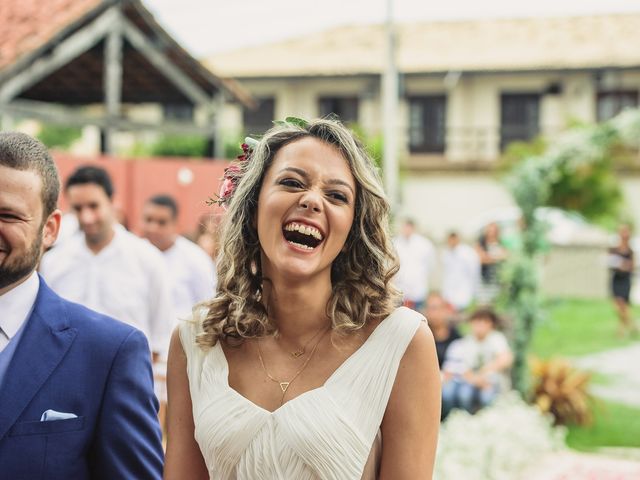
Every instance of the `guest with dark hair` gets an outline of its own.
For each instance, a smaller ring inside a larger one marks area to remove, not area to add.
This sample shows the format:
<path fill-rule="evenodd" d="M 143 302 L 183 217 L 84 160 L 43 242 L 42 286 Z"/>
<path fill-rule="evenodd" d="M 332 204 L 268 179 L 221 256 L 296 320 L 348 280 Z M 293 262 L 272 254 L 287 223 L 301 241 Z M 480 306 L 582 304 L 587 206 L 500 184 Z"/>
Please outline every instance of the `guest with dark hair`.
<path fill-rule="evenodd" d="M 627 333 L 637 334 L 639 328 L 634 323 L 631 317 L 630 306 L 630 297 L 633 269 L 634 271 L 634 252 L 630 246 L 631 230 L 629 224 L 621 224 L 618 230 L 618 244 L 609 249 L 608 263 L 611 273 L 610 286 L 611 284 L 611 293 L 619 320 L 618 335 L 623 336 Z"/>
<path fill-rule="evenodd" d="M 85 166 L 77 169 L 67 180 L 65 187 L 65 195 L 72 210 L 76 215 L 82 234 L 73 236 L 60 245 L 53 248 L 43 257 L 40 269 L 41 273 L 54 291 L 64 297 L 100 312 L 115 317 L 140 329 L 147 335 L 155 359 L 167 352 L 170 335 L 174 322 L 170 292 L 169 275 L 160 252 L 153 246 L 129 232 L 116 222 L 113 199 L 114 189 L 109 174 L 101 167 Z"/>
<path fill-rule="evenodd" d="M 447 350 L 451 344 L 461 336 L 456 326 L 450 322 L 455 313 L 454 309 L 446 301 L 440 293 L 436 292 L 432 292 L 428 296 L 425 303 L 425 317 L 434 336 L 439 365 L 441 369 L 445 358 Z"/>
<path fill-rule="evenodd" d="M 101 478 L 126 479 L 161 479 L 163 454 L 157 415 L 157 402 L 153 393 L 149 346 L 143 334 L 130 326 L 66 300 L 54 293 L 35 270 L 44 250 L 55 242 L 61 219 L 61 212 L 56 208 L 59 189 L 58 173 L 54 161 L 41 143 L 24 133 L 0 132 L 0 302 L 0 476 L 4 479 L 84 480 Z"/>
<path fill-rule="evenodd" d="M 443 419 L 454 408 L 460 408 L 472 412 L 478 407 L 484 407 L 493 402 L 497 395 L 510 387 L 508 372 L 513 362 L 513 354 L 503 333 L 497 330 L 499 323 L 499 318 L 491 308 L 480 308 L 473 312 L 469 319 L 471 332 L 463 338 L 452 343 L 448 349 L 443 367 L 443 380 L 442 397 Z"/>
<path fill-rule="evenodd" d="M 216 274 L 213 260 L 196 244 L 178 234 L 178 219 L 179 211 L 177 201 L 172 197 L 165 194 L 152 196 L 145 202 L 142 212 L 142 235 L 161 251 L 171 278 L 172 298 L 175 315 L 174 326 L 178 324 L 178 320 L 188 318 L 196 304 L 209 299 L 215 295 Z M 156 363 L 155 373 L 156 377 L 156 393 L 161 403 L 160 417 L 163 424 L 166 404 L 166 358 L 162 355 Z"/>
<path fill-rule="evenodd" d="M 499 292 L 500 287 L 499 280 L 499 269 L 508 256 L 507 250 L 502 243 L 498 223 L 492 222 L 486 226 L 476 245 L 476 251 L 479 257 L 481 265 L 481 283 L 478 295 L 479 302 L 483 305 L 488 305 L 492 303 Z"/>

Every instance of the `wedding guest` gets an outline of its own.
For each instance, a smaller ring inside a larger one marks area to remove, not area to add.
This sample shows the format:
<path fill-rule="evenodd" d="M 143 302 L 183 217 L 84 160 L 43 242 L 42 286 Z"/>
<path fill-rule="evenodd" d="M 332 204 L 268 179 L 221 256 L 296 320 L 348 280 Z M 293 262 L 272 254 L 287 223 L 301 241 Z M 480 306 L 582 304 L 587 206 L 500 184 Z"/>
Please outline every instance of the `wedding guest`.
<path fill-rule="evenodd" d="M 439 366 L 441 369 L 445 358 L 447 349 L 453 342 L 461 337 L 457 327 L 450 321 L 456 312 L 440 293 L 436 292 L 432 292 L 428 296 L 426 301 L 425 314 L 428 324 L 434 336 Z"/>
<path fill-rule="evenodd" d="M 491 304 L 499 293 L 500 287 L 499 270 L 502 264 L 506 259 L 508 255 L 506 248 L 502 244 L 499 227 L 497 223 L 493 222 L 486 226 L 475 247 L 480 259 L 481 267 L 481 282 L 478 297 L 480 304 L 485 305 Z"/>
<path fill-rule="evenodd" d="M 227 208 L 220 237 L 217 297 L 174 333 L 169 358 L 168 382 L 169 392 L 166 479 L 377 478 L 432 478 L 440 409 L 440 381 L 433 338 L 420 313 L 398 307 L 399 294 L 390 283 L 398 267 L 387 229 L 389 207 L 374 166 L 361 144 L 339 121 L 288 119 L 267 132 L 255 146 L 246 145 L 243 160 L 227 171 L 221 201 Z"/>
<path fill-rule="evenodd" d="M 463 311 L 471 305 L 477 295 L 480 279 L 480 261 L 478 255 L 474 249 L 468 245 L 461 243 L 459 236 L 456 232 L 450 232 L 447 238 L 447 244 L 442 254 L 442 295 L 447 302 L 454 307 L 456 311 Z"/>
<path fill-rule="evenodd" d="M 174 316 L 174 325 L 178 324 L 178 319 L 184 319 L 190 316 L 192 310 L 195 305 L 214 296 L 216 275 L 213 259 L 196 244 L 178 234 L 178 206 L 176 200 L 168 195 L 161 194 L 150 197 L 144 204 L 142 214 L 142 236 L 147 239 L 161 252 L 170 275 L 171 288 Z M 164 426 L 166 406 L 166 355 L 160 355 L 154 364 L 155 390 L 160 402 L 160 421 Z"/>
<path fill-rule="evenodd" d="M 401 227 L 400 234 L 393 240 L 400 263 L 400 268 L 395 282 L 403 294 L 403 300 L 405 305 L 418 311 L 422 311 L 424 307 L 424 301 L 429 291 L 430 283 L 434 274 L 436 259 L 435 248 L 429 239 L 416 232 L 415 223 L 410 219 L 405 219 Z"/>
<path fill-rule="evenodd" d="M 102 478 L 125 479 L 160 479 L 162 475 L 163 452 L 157 414 L 158 405 L 153 390 L 149 347 L 144 335 L 137 329 L 63 299 L 51 290 L 35 270 L 44 250 L 54 244 L 61 222 L 61 212 L 56 207 L 60 187 L 58 173 L 53 159 L 41 143 L 25 134 L 4 131 L 0 137 L 0 477 L 7 479 L 85 480 Z"/>
<path fill-rule="evenodd" d="M 627 333 L 638 334 L 638 328 L 633 321 L 631 317 L 630 306 L 630 297 L 632 278 L 634 267 L 634 252 L 630 245 L 631 230 L 629 224 L 621 224 L 618 230 L 618 243 L 613 247 L 609 249 L 609 256 L 608 261 L 611 274 L 610 280 L 611 292 L 619 321 L 618 332 L 619 336 L 623 336 Z"/>
<path fill-rule="evenodd" d="M 110 177 L 104 169 L 94 166 L 84 166 L 76 170 L 66 181 L 65 192 L 68 203 L 77 216 L 81 235 L 74 235 L 58 246 L 54 246 L 43 258 L 40 268 L 41 274 L 56 293 L 68 299 L 125 322 L 142 330 L 148 338 L 155 361 L 167 351 L 169 340 L 174 323 L 169 275 L 160 252 L 148 242 L 137 237 L 116 222 L 113 200 L 113 187 Z"/>
<path fill-rule="evenodd" d="M 509 370 L 513 362 L 513 354 L 503 333 L 497 330 L 499 320 L 494 311 L 489 308 L 480 308 L 473 312 L 469 319 L 471 333 L 451 344 L 447 352 L 443 366 L 443 378 L 442 395 L 443 419 L 454 408 L 460 408 L 472 412 L 478 407 L 483 407 L 492 403 L 498 394 L 510 388 Z"/>

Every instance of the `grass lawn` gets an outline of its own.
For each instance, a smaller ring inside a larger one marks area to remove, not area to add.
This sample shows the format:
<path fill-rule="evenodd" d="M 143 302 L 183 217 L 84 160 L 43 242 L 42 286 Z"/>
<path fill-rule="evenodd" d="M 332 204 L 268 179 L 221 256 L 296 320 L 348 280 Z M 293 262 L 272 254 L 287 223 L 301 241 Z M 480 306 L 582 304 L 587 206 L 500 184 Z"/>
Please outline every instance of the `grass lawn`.
<path fill-rule="evenodd" d="M 620 339 L 616 336 L 617 318 L 610 302 L 603 300 L 583 300 L 572 299 L 549 301 L 546 306 L 548 317 L 537 327 L 531 347 L 530 353 L 544 359 L 556 356 L 567 357 L 585 355 L 628 345 L 639 340 Z M 594 411 L 594 420 L 592 425 L 587 427 L 570 426 L 566 442 L 571 448 L 588 451 L 603 447 L 629 447 L 640 448 L 640 409 L 598 399 Z M 594 374 L 592 382 L 605 385 L 612 380 L 608 376 L 601 374 Z M 637 306 L 633 312 L 633 318 L 640 318 L 640 310 Z"/>
<path fill-rule="evenodd" d="M 567 442 L 568 446 L 577 450 L 590 451 L 602 447 L 629 447 L 640 448 L 640 409 L 610 402 L 598 401 L 598 405 L 594 410 L 594 421 L 592 425 L 587 427 L 570 426 L 568 431 Z"/>
<path fill-rule="evenodd" d="M 545 306 L 549 316 L 538 324 L 531 347 L 531 353 L 542 358 L 548 358 L 554 356 L 580 356 L 618 347 L 622 347 L 633 343 L 629 338 L 621 339 L 616 336 L 617 320 L 612 304 L 608 301 L 597 300 L 568 299 L 570 300 L 551 300 Z M 633 317 L 637 319 L 640 315 L 640 309 L 636 306 L 633 310 Z"/>

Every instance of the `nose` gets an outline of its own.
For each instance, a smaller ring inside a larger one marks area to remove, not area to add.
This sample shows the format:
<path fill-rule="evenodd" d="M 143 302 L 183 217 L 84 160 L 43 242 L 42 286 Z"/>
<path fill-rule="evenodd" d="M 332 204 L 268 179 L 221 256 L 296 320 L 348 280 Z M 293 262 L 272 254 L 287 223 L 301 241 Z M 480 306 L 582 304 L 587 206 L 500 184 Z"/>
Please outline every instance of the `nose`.
<path fill-rule="evenodd" d="M 319 213 L 322 211 L 322 199 L 320 194 L 312 190 L 308 190 L 302 195 L 300 199 L 299 206 L 304 209 L 314 212 Z"/>
<path fill-rule="evenodd" d="M 94 219 L 94 215 L 89 208 L 84 208 L 78 212 L 78 220 L 80 224 L 84 224 L 85 225 L 90 224 L 92 223 Z"/>

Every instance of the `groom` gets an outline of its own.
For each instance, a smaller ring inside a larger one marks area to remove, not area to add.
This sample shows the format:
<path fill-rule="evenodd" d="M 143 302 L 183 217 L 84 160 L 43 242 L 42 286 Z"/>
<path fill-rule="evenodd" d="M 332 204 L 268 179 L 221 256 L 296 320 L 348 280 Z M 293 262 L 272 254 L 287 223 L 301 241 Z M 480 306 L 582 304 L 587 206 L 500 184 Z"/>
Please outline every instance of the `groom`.
<path fill-rule="evenodd" d="M 14 480 L 42 478 L 51 479 L 161 479 L 163 456 L 157 413 L 157 402 L 153 389 L 149 347 L 143 334 L 138 330 L 63 299 L 50 290 L 35 271 L 43 250 L 51 246 L 57 237 L 61 215 L 56 206 L 59 190 L 59 180 L 55 164 L 44 146 L 27 135 L 16 133 L 0 133 L 0 477 Z"/>

